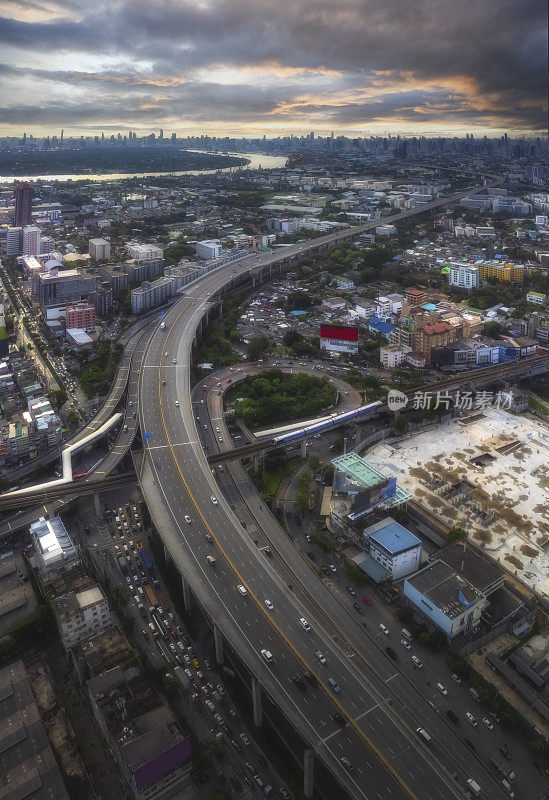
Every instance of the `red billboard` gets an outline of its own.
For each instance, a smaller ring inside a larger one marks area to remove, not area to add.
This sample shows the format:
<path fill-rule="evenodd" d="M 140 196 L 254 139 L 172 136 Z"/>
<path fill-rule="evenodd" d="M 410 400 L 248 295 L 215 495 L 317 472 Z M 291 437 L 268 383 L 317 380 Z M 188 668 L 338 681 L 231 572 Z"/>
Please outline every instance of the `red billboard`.
<path fill-rule="evenodd" d="M 358 337 L 359 335 L 358 328 L 343 326 L 321 325 L 319 337 L 352 342 L 358 342 Z"/>

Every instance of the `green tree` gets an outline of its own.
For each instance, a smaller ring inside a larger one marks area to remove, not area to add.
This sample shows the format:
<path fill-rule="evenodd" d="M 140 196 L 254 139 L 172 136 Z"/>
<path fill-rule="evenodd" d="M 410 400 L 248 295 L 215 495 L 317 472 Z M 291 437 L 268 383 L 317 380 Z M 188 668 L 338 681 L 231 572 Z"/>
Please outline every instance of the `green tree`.
<path fill-rule="evenodd" d="M 500 323 L 496 321 L 489 321 L 484 324 L 483 329 L 483 334 L 489 338 L 496 339 L 500 336 L 506 332 L 505 327 Z"/>
<path fill-rule="evenodd" d="M 408 424 L 406 417 L 401 414 L 397 414 L 391 422 L 390 426 L 393 431 L 398 435 L 400 435 L 406 431 Z"/>
<path fill-rule="evenodd" d="M 254 361 L 258 359 L 267 352 L 270 346 L 270 342 L 267 336 L 261 334 L 252 337 L 249 341 L 247 347 L 249 360 Z"/>
<path fill-rule="evenodd" d="M 66 419 L 67 424 L 70 429 L 76 429 L 79 425 L 79 418 L 77 413 L 72 409 L 67 416 L 67 421 Z"/>
<path fill-rule="evenodd" d="M 50 400 L 58 407 L 62 406 L 68 401 L 68 396 L 66 390 L 62 389 L 53 389 L 49 394 Z"/>
<path fill-rule="evenodd" d="M 38 462 L 34 468 L 33 473 L 36 478 L 38 478 L 42 477 L 47 473 L 48 469 L 47 465 L 42 462 Z"/>
<path fill-rule="evenodd" d="M 451 527 L 446 536 L 446 543 L 450 544 L 455 541 L 462 540 L 466 539 L 467 533 L 462 527 L 456 526 Z"/>

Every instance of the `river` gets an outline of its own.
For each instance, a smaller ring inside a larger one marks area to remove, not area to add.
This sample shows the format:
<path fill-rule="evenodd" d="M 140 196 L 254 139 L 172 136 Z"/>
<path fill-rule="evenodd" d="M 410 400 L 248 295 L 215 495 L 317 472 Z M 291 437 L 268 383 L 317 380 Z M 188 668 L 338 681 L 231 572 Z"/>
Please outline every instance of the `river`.
<path fill-rule="evenodd" d="M 132 178 L 141 178 L 171 175 L 175 176 L 205 174 L 219 172 L 228 172 L 232 170 L 261 168 L 268 169 L 280 168 L 285 165 L 287 158 L 279 156 L 271 156 L 254 153 L 223 153 L 223 155 L 230 155 L 249 159 L 250 163 L 241 167 L 230 167 L 222 169 L 208 169 L 184 170 L 172 172 L 168 171 L 160 171 L 136 173 L 100 173 L 45 175 L 23 176 L 0 176 L 0 183 L 9 183 L 23 181 L 43 181 L 47 182 L 54 181 L 81 181 L 106 182 Z M 195 150 L 189 152 L 208 152 Z"/>

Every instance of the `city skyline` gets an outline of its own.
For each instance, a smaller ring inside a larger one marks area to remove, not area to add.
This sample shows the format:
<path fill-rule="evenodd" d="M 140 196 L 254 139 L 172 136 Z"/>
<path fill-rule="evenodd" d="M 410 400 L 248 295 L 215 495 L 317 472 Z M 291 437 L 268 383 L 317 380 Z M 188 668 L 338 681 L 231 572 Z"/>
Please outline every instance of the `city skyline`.
<path fill-rule="evenodd" d="M 48 0 L 37 2 L 2 0 L 3 62 L 0 66 L 2 93 L 0 136 L 49 135 L 63 128 L 66 136 L 99 134 L 131 128 L 139 133 L 162 128 L 182 136 L 206 132 L 212 136 L 302 135 L 312 129 L 322 134 L 363 135 L 460 136 L 468 132 L 476 136 L 537 135 L 546 133 L 546 16 L 539 2 L 461 2 L 458 16 L 449 2 L 420 1 L 412 8 L 398 1 L 383 5 L 369 0 L 344 0 L 336 8 L 326 2 L 291 4 L 285 1 L 262 0 L 250 6 L 240 0 L 164 0 L 151 7 L 141 2 L 95 3 L 93 9 L 79 0 Z"/>

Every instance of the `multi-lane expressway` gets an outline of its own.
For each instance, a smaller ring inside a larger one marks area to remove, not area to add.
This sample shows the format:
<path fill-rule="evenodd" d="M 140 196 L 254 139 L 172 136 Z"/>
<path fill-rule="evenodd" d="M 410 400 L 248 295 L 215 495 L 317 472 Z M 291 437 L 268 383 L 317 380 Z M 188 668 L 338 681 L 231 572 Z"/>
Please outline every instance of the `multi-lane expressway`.
<path fill-rule="evenodd" d="M 332 610 L 312 600 L 310 595 L 294 593 L 249 538 L 218 489 L 199 440 L 191 406 L 190 385 L 191 352 L 196 331 L 215 294 L 238 275 L 267 268 L 374 227 L 375 223 L 314 240 L 310 243 L 251 258 L 202 277 L 166 316 L 166 328 L 156 330 L 148 345 L 141 370 L 140 414 L 146 454 L 139 480 L 168 554 L 182 575 L 184 596 L 190 588 L 224 639 L 228 640 L 276 704 L 282 709 L 317 756 L 336 776 L 352 798 L 464 798 L 465 780 L 470 775 L 484 785 L 489 799 L 505 796 L 481 765 L 468 762 L 468 753 L 446 725 L 439 728 L 430 749 L 416 734 L 417 709 L 410 710 L 400 695 L 398 703 L 390 702 L 387 684 L 398 679 L 398 673 L 387 660 L 362 651 L 358 659 L 346 645 L 349 640 L 368 652 L 368 643 L 341 634 L 349 623 L 332 617 Z M 319 686 L 303 694 L 291 680 L 306 670 L 318 678 Z M 349 723 L 342 732 L 330 717 L 337 710 Z M 275 654 L 275 665 L 267 665 L 259 654 L 264 647 Z M 321 666 L 313 654 L 320 648 L 328 662 Z M 349 757 L 355 768 L 349 773 L 340 758 Z M 334 677 L 341 691 L 334 694 L 327 680 Z M 299 623 L 300 616 L 309 620 L 312 630 L 306 631 Z M 406 212 L 382 220 L 396 221 L 410 215 Z M 434 208 L 449 202 L 449 198 L 428 205 Z M 208 564 L 207 555 L 215 556 L 215 567 Z M 265 599 L 271 600 L 274 610 L 267 609 Z M 237 589 L 238 585 L 246 587 L 245 596 Z M 451 199 L 471 194 L 465 191 Z"/>

